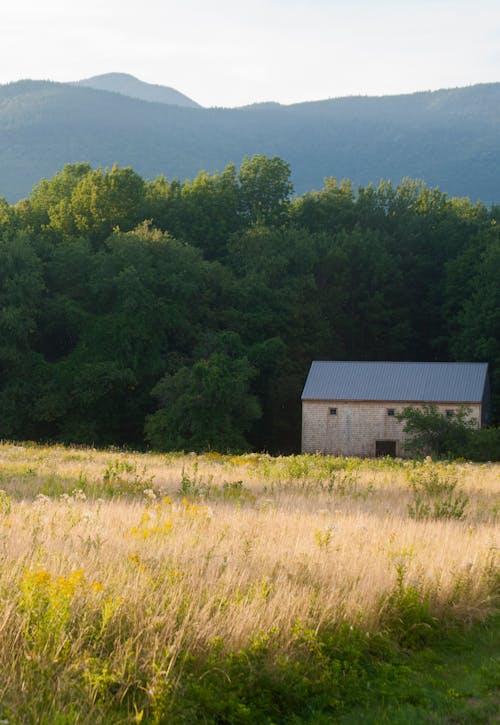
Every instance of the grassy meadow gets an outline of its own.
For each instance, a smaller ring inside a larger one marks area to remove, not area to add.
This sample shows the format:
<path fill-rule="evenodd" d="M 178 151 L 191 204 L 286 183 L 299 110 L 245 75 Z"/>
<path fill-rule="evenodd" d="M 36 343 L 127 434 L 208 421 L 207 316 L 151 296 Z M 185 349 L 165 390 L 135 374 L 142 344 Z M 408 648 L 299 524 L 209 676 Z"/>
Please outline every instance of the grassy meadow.
<path fill-rule="evenodd" d="M 494 653 L 498 587 L 498 532 L 500 464 L 483 464 L 344 459 L 314 455 L 292 457 L 152 454 L 6 443 L 0 445 L 0 723 L 272 723 L 494 722 L 498 696 Z"/>

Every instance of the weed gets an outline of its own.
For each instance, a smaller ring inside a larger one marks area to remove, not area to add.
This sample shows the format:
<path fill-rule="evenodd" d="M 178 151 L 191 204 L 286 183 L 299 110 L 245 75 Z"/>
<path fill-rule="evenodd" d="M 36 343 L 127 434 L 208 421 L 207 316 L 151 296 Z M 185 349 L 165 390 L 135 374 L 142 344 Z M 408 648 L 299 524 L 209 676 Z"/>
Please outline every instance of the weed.
<path fill-rule="evenodd" d="M 374 487 L 372 483 L 367 484 L 361 484 L 357 472 L 350 470 L 339 470 L 331 473 L 326 483 L 319 481 L 319 485 L 320 489 L 331 494 L 365 500 L 368 496 L 374 492 Z"/>
<path fill-rule="evenodd" d="M 11 511 L 12 507 L 12 499 L 4 490 L 0 490 L 0 514 L 4 515 L 8 515 Z"/>
<path fill-rule="evenodd" d="M 140 493 L 145 489 L 151 489 L 153 486 L 153 476 L 148 475 L 146 467 L 138 469 L 137 464 L 128 462 L 125 460 L 116 459 L 107 465 L 103 474 L 103 485 L 104 493 L 110 496 L 118 496 L 126 494 L 135 494 Z"/>
<path fill-rule="evenodd" d="M 228 501 L 235 501 L 239 503 L 252 503 L 256 501 L 256 497 L 243 483 L 240 479 L 239 481 L 227 482 L 224 483 L 221 491 L 223 500 Z"/>
<path fill-rule="evenodd" d="M 417 519 L 462 519 L 470 499 L 463 491 L 457 490 L 458 480 L 453 469 L 444 469 L 426 460 L 421 466 L 417 467 L 409 473 L 409 480 L 413 498 L 412 502 L 408 505 L 408 512 L 411 517 Z"/>
<path fill-rule="evenodd" d="M 193 467 L 193 472 L 190 478 L 186 472 L 183 466 L 182 470 L 180 487 L 177 493 L 184 498 L 209 498 L 212 488 L 211 481 L 211 477 L 208 482 L 203 481 L 200 475 L 198 475 L 198 465 L 196 462 Z"/>
<path fill-rule="evenodd" d="M 323 549 L 327 549 L 331 543 L 334 529 L 330 526 L 323 530 L 316 529 L 314 533 L 315 537 L 315 541 L 319 548 Z"/>
<path fill-rule="evenodd" d="M 428 595 L 418 583 L 407 583 L 408 564 L 413 552 L 403 551 L 401 556 L 395 560 L 396 576 L 395 587 L 381 607 L 385 624 L 401 645 L 414 647 L 429 642 L 436 633 L 438 622 L 436 618 L 431 616 Z"/>

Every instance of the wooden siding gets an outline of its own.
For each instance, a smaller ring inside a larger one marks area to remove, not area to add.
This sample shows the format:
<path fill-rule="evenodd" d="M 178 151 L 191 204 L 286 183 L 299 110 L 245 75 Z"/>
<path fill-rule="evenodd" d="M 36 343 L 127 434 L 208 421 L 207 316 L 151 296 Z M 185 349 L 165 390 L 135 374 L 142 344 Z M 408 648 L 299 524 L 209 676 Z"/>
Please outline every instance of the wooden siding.
<path fill-rule="evenodd" d="M 326 454 L 370 457 L 375 456 L 376 440 L 396 440 L 396 456 L 404 456 L 403 444 L 406 436 L 403 431 L 404 423 L 398 421 L 396 416 L 405 407 L 410 405 L 419 406 L 411 402 L 397 403 L 391 401 L 381 402 L 349 401 L 317 401 L 307 400 L 302 402 L 302 451 L 306 453 L 320 452 Z M 478 428 L 481 426 L 481 404 L 467 404 Z M 444 414 L 448 410 L 459 410 L 460 403 L 437 403 L 436 408 Z M 389 416 L 387 410 L 393 408 L 396 415 Z M 329 414 L 331 407 L 336 409 L 336 415 Z"/>

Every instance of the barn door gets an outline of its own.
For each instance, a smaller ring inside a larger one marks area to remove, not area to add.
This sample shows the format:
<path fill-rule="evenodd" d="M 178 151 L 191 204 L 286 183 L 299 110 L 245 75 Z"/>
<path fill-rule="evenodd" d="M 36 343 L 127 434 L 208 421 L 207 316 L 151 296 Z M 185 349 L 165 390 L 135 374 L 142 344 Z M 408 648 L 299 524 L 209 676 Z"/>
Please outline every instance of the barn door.
<path fill-rule="evenodd" d="M 380 440 L 376 442 L 376 457 L 387 456 L 396 457 L 396 441 L 392 440 Z"/>

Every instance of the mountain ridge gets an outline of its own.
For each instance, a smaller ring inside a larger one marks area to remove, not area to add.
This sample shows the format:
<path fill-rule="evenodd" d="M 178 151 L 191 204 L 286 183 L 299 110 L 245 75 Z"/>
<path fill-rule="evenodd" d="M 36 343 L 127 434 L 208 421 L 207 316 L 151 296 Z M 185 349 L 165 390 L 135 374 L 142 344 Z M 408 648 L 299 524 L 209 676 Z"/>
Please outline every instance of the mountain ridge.
<path fill-rule="evenodd" d="M 112 72 L 91 77 L 73 82 L 72 85 L 88 87 L 98 90 L 112 92 L 145 101 L 162 103 L 172 105 L 201 108 L 200 104 L 174 88 L 157 84 L 152 84 L 141 80 L 130 74 L 116 72 Z"/>
<path fill-rule="evenodd" d="M 130 165 L 145 177 L 191 178 L 203 169 L 211 172 L 256 153 L 280 157 L 290 163 L 297 193 L 322 187 L 324 177 L 350 178 L 356 184 L 377 183 L 382 177 L 397 183 L 404 177 L 420 178 L 454 196 L 467 196 L 489 202 L 500 202 L 500 83 L 390 96 L 353 96 L 287 105 L 268 103 L 230 109 L 180 106 L 142 100 L 114 92 L 94 89 L 87 86 L 41 81 L 26 80 L 0 86 L 0 194 L 12 202 L 26 196 L 41 177 L 50 177 L 66 163 L 86 161 L 95 166 Z"/>

